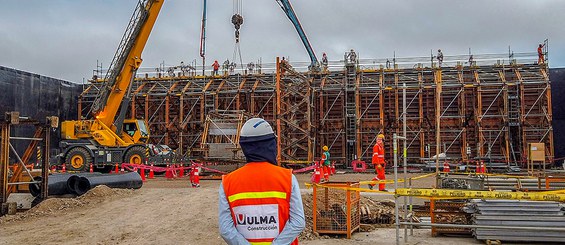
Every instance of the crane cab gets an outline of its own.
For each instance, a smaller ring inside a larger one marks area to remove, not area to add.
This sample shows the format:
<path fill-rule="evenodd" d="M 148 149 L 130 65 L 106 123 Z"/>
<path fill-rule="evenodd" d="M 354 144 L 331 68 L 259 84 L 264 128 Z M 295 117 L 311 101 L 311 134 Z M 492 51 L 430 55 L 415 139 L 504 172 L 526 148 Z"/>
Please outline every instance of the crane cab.
<path fill-rule="evenodd" d="M 145 121 L 144 120 L 136 119 L 125 119 L 123 125 L 122 135 L 126 135 L 131 138 L 131 142 L 136 143 L 147 143 L 149 138 L 149 132 L 148 127 Z"/>

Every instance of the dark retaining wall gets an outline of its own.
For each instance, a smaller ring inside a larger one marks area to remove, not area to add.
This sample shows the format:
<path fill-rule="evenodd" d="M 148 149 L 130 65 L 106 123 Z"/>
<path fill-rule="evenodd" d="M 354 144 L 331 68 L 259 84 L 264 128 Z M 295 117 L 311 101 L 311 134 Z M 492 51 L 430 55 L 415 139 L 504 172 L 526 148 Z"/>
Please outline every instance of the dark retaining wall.
<path fill-rule="evenodd" d="M 76 119 L 77 115 L 77 103 L 78 97 L 83 89 L 82 85 L 77 84 L 66 81 L 6 67 L 0 66 L 0 117 L 4 119 L 4 113 L 8 111 L 19 111 L 21 116 L 28 116 L 40 122 L 44 123 L 47 116 L 59 116 L 60 120 Z M 33 127 L 18 126 L 13 128 L 11 134 L 15 136 L 32 137 L 34 132 Z M 12 140 L 12 143 L 17 150 L 22 155 L 29 142 L 20 140 Z M 59 131 L 51 133 L 51 149 L 57 149 L 59 140 Z M 35 161 L 35 155 L 31 158 Z M 16 158 L 11 157 L 12 161 Z"/>
<path fill-rule="evenodd" d="M 565 157 L 565 68 L 555 68 L 550 70 L 550 77 L 552 93 L 552 101 L 553 121 L 552 121 L 554 136 L 554 141 L 555 159 L 557 159 L 557 165 L 562 165 Z"/>

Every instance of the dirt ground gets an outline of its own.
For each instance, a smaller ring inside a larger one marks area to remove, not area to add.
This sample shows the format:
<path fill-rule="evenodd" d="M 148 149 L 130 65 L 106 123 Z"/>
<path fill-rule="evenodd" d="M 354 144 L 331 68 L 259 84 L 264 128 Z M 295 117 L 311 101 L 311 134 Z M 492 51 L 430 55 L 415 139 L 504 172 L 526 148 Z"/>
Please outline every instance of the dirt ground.
<path fill-rule="evenodd" d="M 78 198 L 49 200 L 30 211 L 0 218 L 0 244 L 203 244 L 225 244 L 218 233 L 217 214 L 218 180 L 202 180 L 202 188 L 189 188 L 188 179 L 167 180 L 163 178 L 148 180 L 140 190 L 116 190 L 100 188 L 97 192 Z M 356 232 L 350 240 L 342 237 L 323 237 L 317 240 L 301 241 L 301 244 L 395 244 L 395 228 L 380 228 L 370 232 Z M 482 244 L 471 238 L 431 237 L 429 230 L 415 230 L 415 235 L 409 238 L 409 244 Z M 336 181 L 348 181 L 369 180 L 374 176 L 367 174 L 338 174 L 331 178 Z M 433 179 L 428 179 L 413 184 L 421 187 L 433 185 Z M 309 175 L 297 175 L 302 188 L 306 188 L 303 183 L 309 181 Z M 392 199 L 390 195 L 379 195 L 369 193 L 372 197 Z M 310 189 L 301 189 L 306 194 Z M 392 191 L 392 186 L 386 188 Z"/>

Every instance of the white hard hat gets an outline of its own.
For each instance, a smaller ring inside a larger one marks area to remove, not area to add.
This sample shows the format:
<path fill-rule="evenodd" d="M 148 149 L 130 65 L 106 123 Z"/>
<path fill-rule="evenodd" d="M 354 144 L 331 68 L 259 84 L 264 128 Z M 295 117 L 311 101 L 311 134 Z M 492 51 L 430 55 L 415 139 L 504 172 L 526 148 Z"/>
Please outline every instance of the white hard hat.
<path fill-rule="evenodd" d="M 247 120 L 243 126 L 240 133 L 240 142 L 243 143 L 259 141 L 275 138 L 274 132 L 272 128 L 268 122 L 261 118 L 252 118 Z"/>

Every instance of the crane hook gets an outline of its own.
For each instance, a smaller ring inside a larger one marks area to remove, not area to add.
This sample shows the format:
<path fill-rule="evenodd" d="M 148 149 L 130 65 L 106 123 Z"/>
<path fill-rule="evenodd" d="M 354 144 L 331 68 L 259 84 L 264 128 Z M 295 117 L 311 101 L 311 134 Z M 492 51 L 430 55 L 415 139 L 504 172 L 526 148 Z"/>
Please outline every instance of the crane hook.
<path fill-rule="evenodd" d="M 239 30 L 241 26 L 243 23 L 243 17 L 239 14 L 234 14 L 231 19 L 232 24 L 234 24 L 235 30 L 236 43 L 240 42 L 239 41 Z"/>

